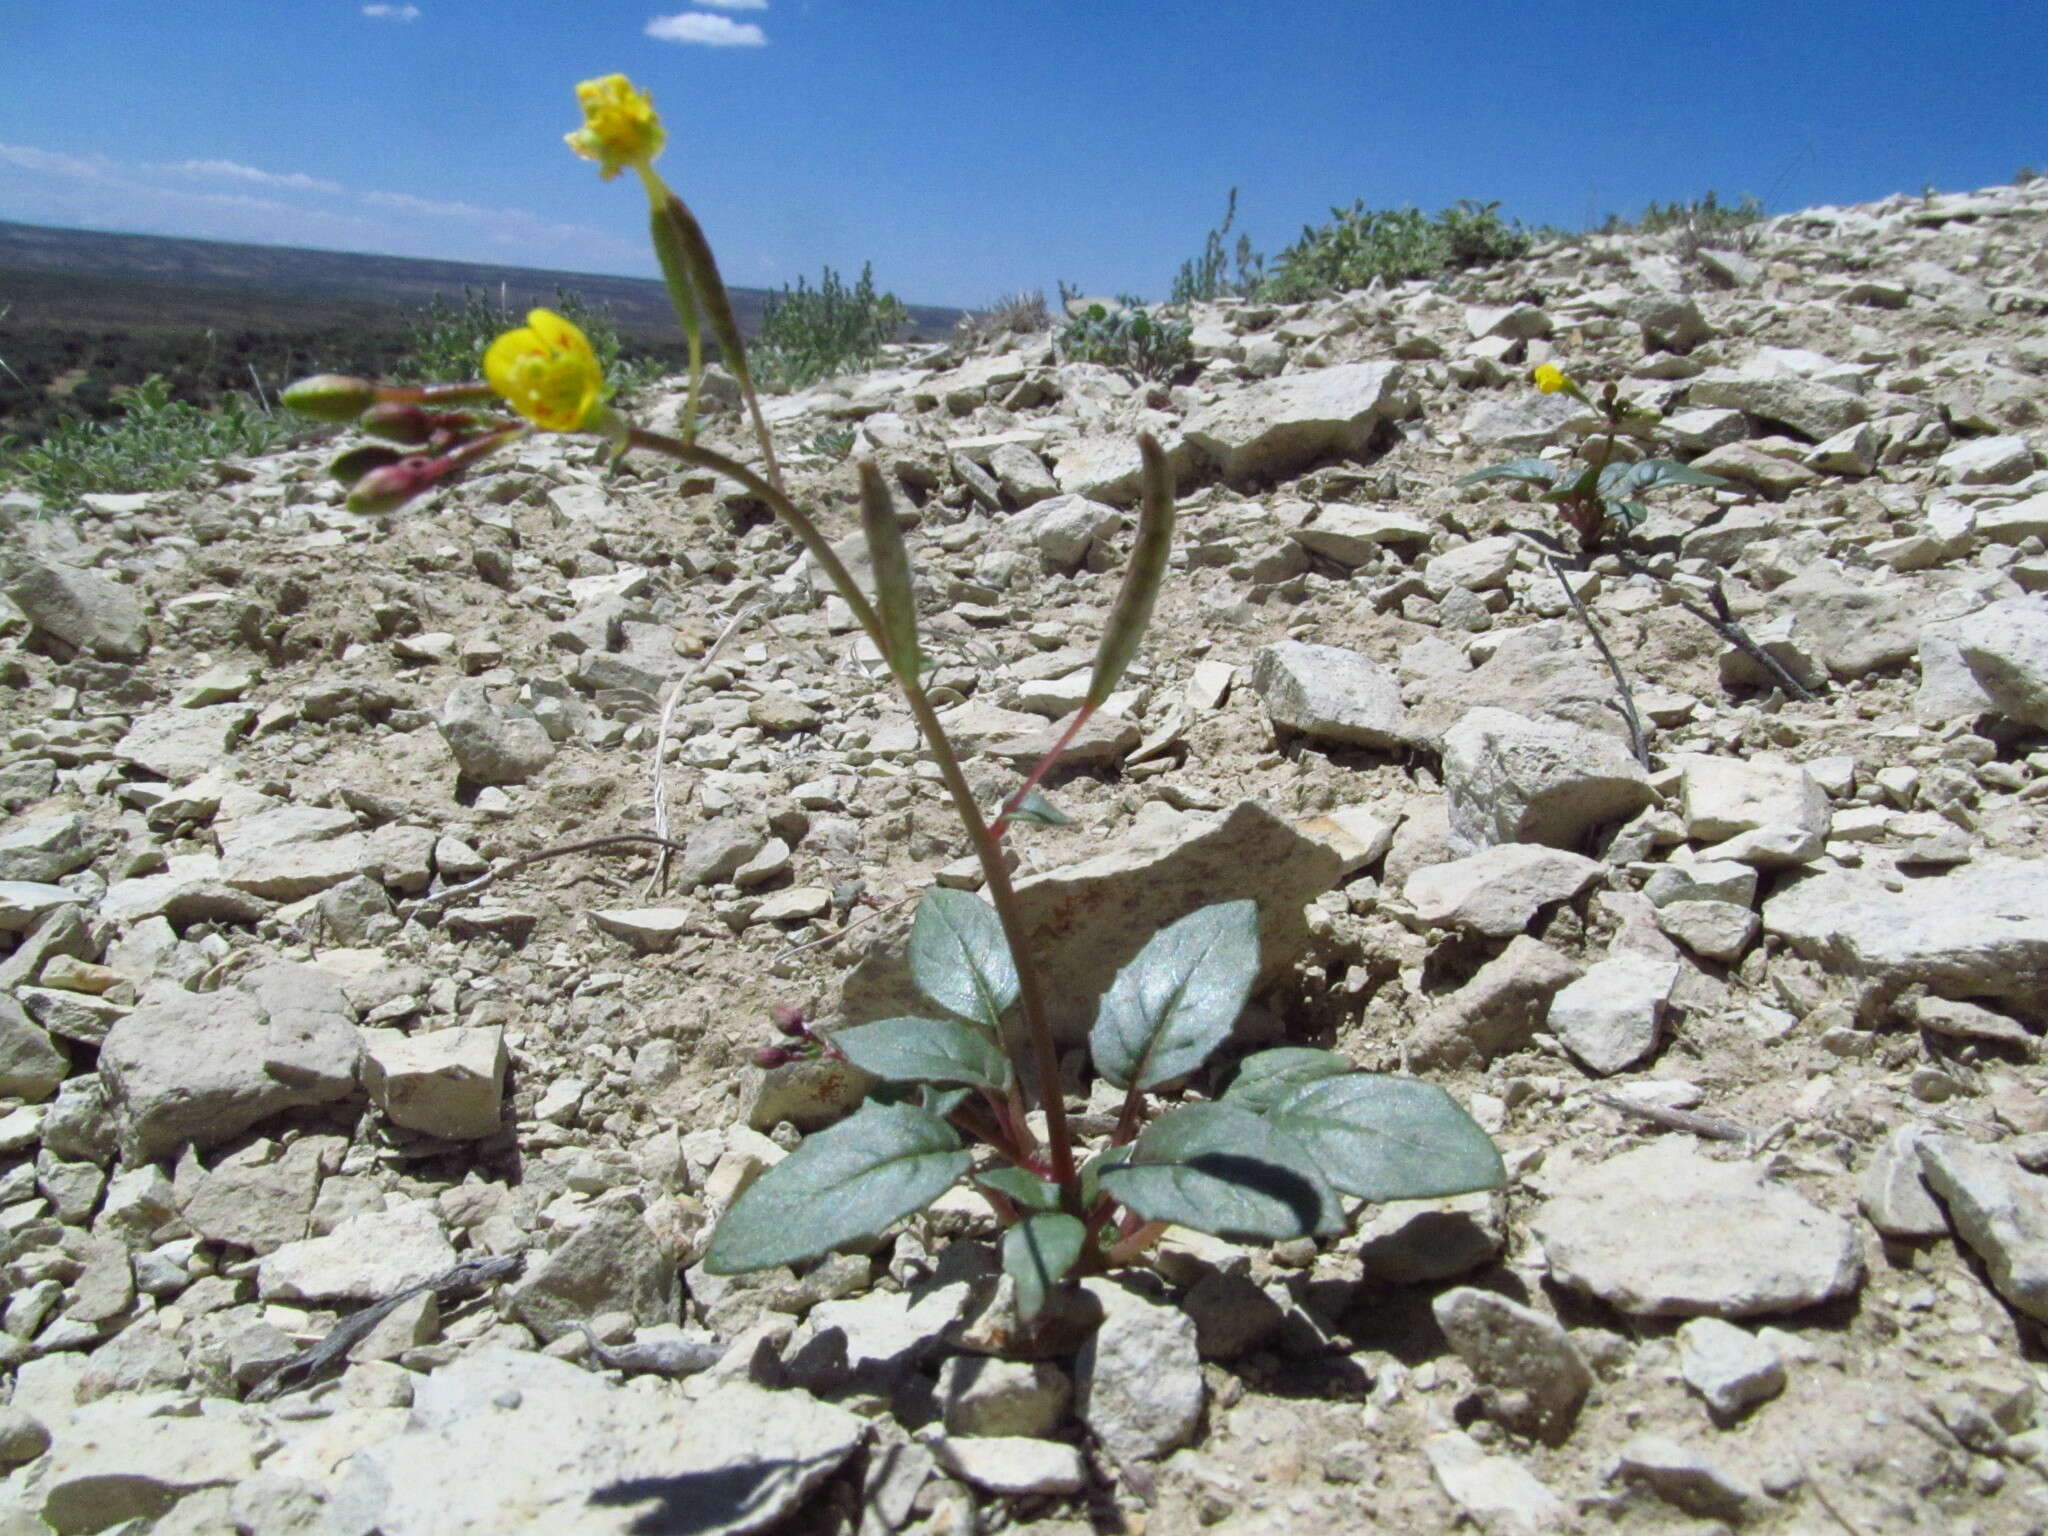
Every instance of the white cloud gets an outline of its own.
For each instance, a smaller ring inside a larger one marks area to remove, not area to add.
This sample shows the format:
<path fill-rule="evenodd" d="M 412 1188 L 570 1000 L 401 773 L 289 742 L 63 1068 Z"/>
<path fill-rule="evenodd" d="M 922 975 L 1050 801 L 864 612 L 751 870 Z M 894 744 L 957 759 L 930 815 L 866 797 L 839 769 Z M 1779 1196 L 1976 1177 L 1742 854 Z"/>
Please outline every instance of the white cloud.
<path fill-rule="evenodd" d="M 344 190 L 339 184 L 302 173 L 273 173 L 226 160 L 201 160 L 193 159 L 166 165 L 163 169 L 184 174 L 216 177 L 281 189 L 331 193 L 338 193 Z"/>
<path fill-rule="evenodd" d="M 749 23 L 737 23 L 727 17 L 700 12 L 686 12 L 671 16 L 650 18 L 644 29 L 645 35 L 661 41 L 717 47 L 760 47 L 767 43 L 766 37 L 760 26 Z"/>
<path fill-rule="evenodd" d="M 421 14 L 417 6 L 409 4 L 398 5 L 378 3 L 363 5 L 361 9 L 363 15 L 370 18 L 391 20 L 407 23 L 417 20 Z"/>
<path fill-rule="evenodd" d="M 38 148 L 0 143 L 0 162 L 23 170 L 75 180 L 104 180 L 115 170 L 113 163 L 100 156 L 85 157 L 43 150 Z"/>

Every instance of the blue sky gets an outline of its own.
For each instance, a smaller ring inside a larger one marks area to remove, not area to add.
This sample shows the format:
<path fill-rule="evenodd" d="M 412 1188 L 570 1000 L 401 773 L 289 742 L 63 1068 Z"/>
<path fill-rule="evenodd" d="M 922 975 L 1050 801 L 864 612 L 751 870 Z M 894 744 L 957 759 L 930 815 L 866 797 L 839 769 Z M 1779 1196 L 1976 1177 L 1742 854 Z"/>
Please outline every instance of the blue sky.
<path fill-rule="evenodd" d="M 768 287 L 872 258 L 878 281 L 911 302 L 972 305 L 1057 282 L 1159 298 L 1221 213 L 1227 188 L 1240 187 L 1239 227 L 1271 253 L 1339 202 L 1438 208 L 1461 197 L 1502 200 L 1507 214 L 1571 227 L 1654 199 L 1756 193 L 1772 210 L 2003 182 L 2023 163 L 2048 168 L 2048 4 L 2041 0 L 1660 0 L 1623 6 L 1515 0 L 1314 0 L 1264 5 L 1203 0 L 636 0 L 425 0 L 379 5 L 343 0 L 26 0 L 0 8 L 0 219 L 645 275 L 644 204 L 628 180 L 607 185 L 563 147 L 578 78 L 621 70 L 653 93 L 671 132 L 662 171 L 701 214 L 731 282 Z"/>

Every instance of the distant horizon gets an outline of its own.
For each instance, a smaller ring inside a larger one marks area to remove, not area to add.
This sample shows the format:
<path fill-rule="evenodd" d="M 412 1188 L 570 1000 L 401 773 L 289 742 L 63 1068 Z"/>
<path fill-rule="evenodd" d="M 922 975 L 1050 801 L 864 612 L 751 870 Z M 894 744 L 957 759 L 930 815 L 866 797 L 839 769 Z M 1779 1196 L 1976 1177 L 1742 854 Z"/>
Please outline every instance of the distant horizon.
<path fill-rule="evenodd" d="M 64 228 L 653 280 L 643 201 L 630 177 L 608 184 L 565 147 L 578 79 L 623 71 L 652 94 L 670 133 L 660 170 L 700 215 L 731 284 L 769 290 L 871 262 L 879 286 L 926 305 L 972 308 L 1067 281 L 1084 291 L 1162 297 L 1240 188 L 1238 228 L 1270 259 L 1334 207 L 1443 209 L 1469 197 L 1529 226 L 1577 230 L 1660 203 L 1755 196 L 1772 212 L 1998 184 L 2048 157 L 2037 65 L 2048 53 L 2048 7 L 2035 0 L 1813 0 L 1791 9 L 1757 0 L 1606 11 L 1531 8 L 1512 0 L 1302 0 L 1284 9 L 1199 0 L 1046 0 L 1030 7 L 956 5 L 939 0 L 586 0 L 570 9 L 512 0 L 484 18 L 458 0 L 407 3 L 103 0 L 91 7 L 23 7 L 0 24 L 0 218 Z"/>

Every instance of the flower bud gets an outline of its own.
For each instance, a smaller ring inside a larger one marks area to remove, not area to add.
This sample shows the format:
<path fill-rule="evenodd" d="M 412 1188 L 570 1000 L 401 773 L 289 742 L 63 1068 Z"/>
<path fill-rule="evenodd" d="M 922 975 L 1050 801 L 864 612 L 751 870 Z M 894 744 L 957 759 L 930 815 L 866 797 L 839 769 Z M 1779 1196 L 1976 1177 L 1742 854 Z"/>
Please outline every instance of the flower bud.
<path fill-rule="evenodd" d="M 777 1031 L 786 1036 L 801 1037 L 808 1033 L 804 1010 L 791 1004 L 777 1004 L 771 1011 L 771 1020 Z"/>
<path fill-rule="evenodd" d="M 423 455 L 412 455 L 372 470 L 356 481 L 346 500 L 347 509 L 357 514 L 372 515 L 395 510 L 433 485 L 441 477 L 436 468 L 441 462 Z"/>
<path fill-rule="evenodd" d="M 441 419 L 410 402 L 386 401 L 372 405 L 360 415 L 358 426 L 365 433 L 389 442 L 412 446 L 424 446 L 431 440 Z"/>
<path fill-rule="evenodd" d="M 794 1058 L 792 1052 L 782 1046 L 768 1045 L 758 1048 L 753 1054 L 754 1064 L 765 1069 L 771 1069 L 785 1065 Z"/>
<path fill-rule="evenodd" d="M 342 422 L 352 420 L 376 402 L 379 387 L 369 381 L 355 377 L 329 374 L 303 379 L 287 387 L 280 396 L 282 403 L 291 410 L 326 421 Z"/>
<path fill-rule="evenodd" d="M 334 457 L 327 467 L 329 474 L 335 479 L 351 486 L 373 471 L 399 462 L 404 456 L 395 449 L 381 444 L 360 444 Z"/>

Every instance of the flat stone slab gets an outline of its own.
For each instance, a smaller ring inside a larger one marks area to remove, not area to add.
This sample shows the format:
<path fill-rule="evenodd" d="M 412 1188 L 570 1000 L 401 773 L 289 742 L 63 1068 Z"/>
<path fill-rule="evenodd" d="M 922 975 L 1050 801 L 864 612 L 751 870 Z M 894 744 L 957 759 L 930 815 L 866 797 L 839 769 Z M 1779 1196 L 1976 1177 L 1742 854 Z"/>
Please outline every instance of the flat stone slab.
<path fill-rule="evenodd" d="M 2048 1321 L 2048 1178 L 2026 1172 L 2006 1155 L 1952 1136 L 1926 1136 L 1918 1145 L 1925 1181 L 1942 1200 L 1957 1232 L 1982 1261 L 1996 1291 L 2015 1307 L 2040 1321 Z"/>
<path fill-rule="evenodd" d="M 1862 1284 L 1863 1268 L 1854 1226 L 1770 1180 L 1750 1162 L 1717 1162 L 1682 1142 L 1667 1138 L 1576 1172 L 1532 1219 L 1556 1279 L 1633 1315 L 1739 1317 L 1796 1311 L 1852 1293 Z"/>
<path fill-rule="evenodd" d="M 1900 989 L 1918 982 L 1940 996 L 1955 998 L 2002 998 L 2037 1012 L 2048 1010 L 2048 860 L 1990 859 L 1971 862 L 1947 874 L 1909 881 L 1896 890 L 1874 875 L 1848 871 L 1827 872 L 1805 880 L 1767 900 L 1763 909 L 1764 930 L 1785 940 L 1795 951 L 1832 969 Z"/>

